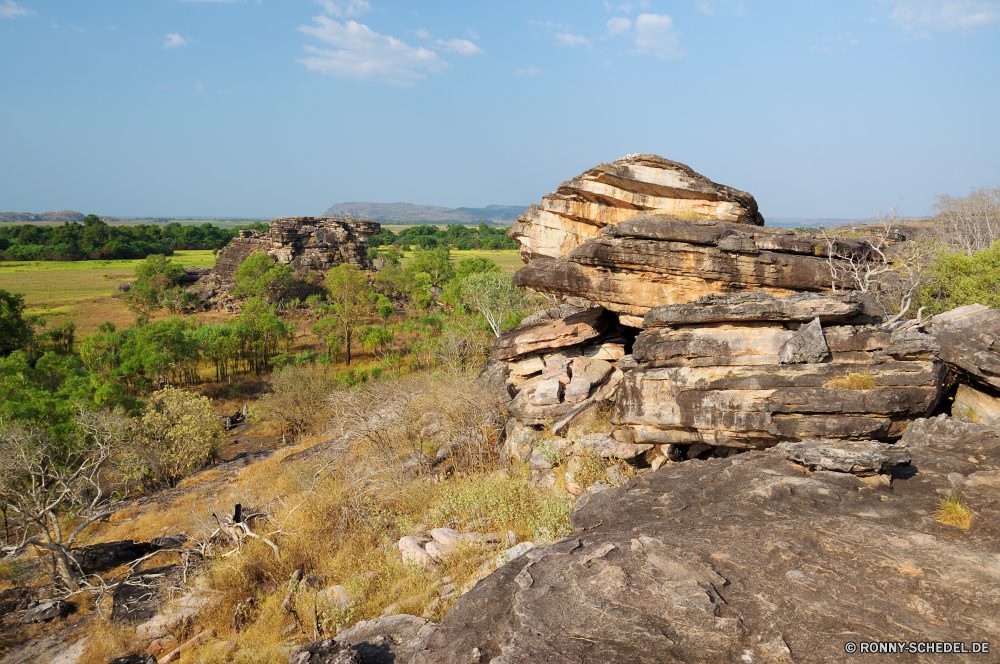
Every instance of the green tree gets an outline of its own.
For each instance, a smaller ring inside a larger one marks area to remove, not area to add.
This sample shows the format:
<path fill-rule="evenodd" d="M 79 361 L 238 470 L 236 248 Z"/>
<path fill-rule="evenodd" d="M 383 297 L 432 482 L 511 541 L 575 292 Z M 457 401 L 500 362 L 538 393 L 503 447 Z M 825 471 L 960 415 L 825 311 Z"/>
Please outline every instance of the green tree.
<path fill-rule="evenodd" d="M 490 259 L 480 256 L 462 259 L 459 263 L 455 271 L 455 279 L 462 280 L 473 274 L 482 273 L 499 272 L 502 268 Z"/>
<path fill-rule="evenodd" d="M 954 251 L 942 252 L 925 275 L 925 285 L 920 288 L 915 298 L 916 306 L 926 308 L 928 314 L 935 314 L 960 306 L 976 303 L 996 308 L 1000 306 L 1000 241 L 988 249 L 977 251 L 971 255 Z"/>
<path fill-rule="evenodd" d="M 455 269 L 450 259 L 450 249 L 446 247 L 437 247 L 433 249 L 416 249 L 410 263 L 406 266 L 407 271 L 414 275 L 425 273 L 430 279 L 430 285 L 436 287 L 442 287 L 455 276 Z"/>
<path fill-rule="evenodd" d="M 290 286 L 295 274 L 289 265 L 277 263 L 264 252 L 254 252 L 247 257 L 235 272 L 234 277 L 236 288 L 234 292 L 237 297 L 255 297 L 273 301 L 280 300 Z"/>
<path fill-rule="evenodd" d="M 24 348 L 32 341 L 33 329 L 29 319 L 24 318 L 25 303 L 23 295 L 0 289 L 0 355 L 7 355 L 15 350 Z"/>
<path fill-rule="evenodd" d="M 177 280 L 184 274 L 184 268 L 160 254 L 154 254 L 147 257 L 136 266 L 134 283 L 123 297 L 127 307 L 134 312 L 140 325 L 147 323 L 154 311 L 162 306 L 162 301 L 172 296 L 176 298 L 178 294 L 174 292 Z"/>
<path fill-rule="evenodd" d="M 374 290 L 368 283 L 367 275 L 356 266 L 344 263 L 327 272 L 326 285 L 328 291 L 329 313 L 314 326 L 314 331 L 319 334 L 334 332 L 339 338 L 343 339 L 347 366 L 351 365 L 351 349 L 354 331 L 368 318 L 372 316 L 374 306 L 377 301 L 377 296 Z"/>
<path fill-rule="evenodd" d="M 138 427 L 141 445 L 135 447 L 135 454 L 126 464 L 132 475 L 146 474 L 156 482 L 175 487 L 178 480 L 215 457 L 220 449 L 223 430 L 210 401 L 205 397 L 174 388 L 168 387 L 151 395 Z"/>
<path fill-rule="evenodd" d="M 483 315 L 494 334 L 498 337 L 506 319 L 525 305 L 527 297 L 525 293 L 515 287 L 510 274 L 501 272 L 481 272 L 473 274 L 466 278 L 463 289 L 463 296 L 467 307 Z"/>

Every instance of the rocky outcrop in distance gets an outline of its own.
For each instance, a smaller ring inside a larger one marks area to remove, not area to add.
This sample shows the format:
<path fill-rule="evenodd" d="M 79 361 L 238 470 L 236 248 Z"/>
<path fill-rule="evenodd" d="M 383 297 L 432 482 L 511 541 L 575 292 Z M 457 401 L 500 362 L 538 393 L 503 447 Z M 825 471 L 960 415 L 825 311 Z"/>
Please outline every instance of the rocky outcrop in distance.
<path fill-rule="evenodd" d="M 189 269 L 185 277 L 188 283 L 194 277 L 195 284 L 189 287 L 189 292 L 195 293 L 206 304 L 224 297 L 233 289 L 235 272 L 251 253 L 264 252 L 278 263 L 291 266 L 297 276 L 304 277 L 311 273 L 320 275 L 342 263 L 354 264 L 363 269 L 370 270 L 372 266 L 367 254 L 369 238 L 382 228 L 378 222 L 350 218 L 314 217 L 291 217 L 271 220 L 268 232 L 244 230 L 218 253 L 216 264 L 206 276 L 194 275 Z"/>

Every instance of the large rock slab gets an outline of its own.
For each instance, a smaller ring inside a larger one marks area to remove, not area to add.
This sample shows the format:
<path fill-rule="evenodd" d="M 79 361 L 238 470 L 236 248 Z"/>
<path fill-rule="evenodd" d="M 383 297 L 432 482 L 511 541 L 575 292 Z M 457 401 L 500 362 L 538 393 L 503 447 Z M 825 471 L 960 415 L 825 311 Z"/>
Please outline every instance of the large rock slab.
<path fill-rule="evenodd" d="M 808 252 L 798 245 L 804 241 L 785 229 L 754 229 L 752 236 L 740 230 L 741 225 L 724 222 L 642 216 L 605 229 L 575 249 L 565 258 L 540 258 L 532 260 L 514 275 L 514 283 L 519 287 L 564 296 L 584 298 L 615 312 L 633 317 L 642 317 L 654 307 L 692 302 L 704 296 L 759 292 L 783 299 L 801 292 L 828 293 L 833 285 L 825 242 L 812 241 Z M 865 247 L 854 240 L 844 240 L 842 251 L 848 254 L 864 255 Z"/>
<path fill-rule="evenodd" d="M 520 241 L 522 258 L 526 261 L 539 257 L 563 258 L 586 240 L 595 236 L 602 227 L 618 224 L 643 213 L 686 218 L 722 220 L 742 224 L 762 226 L 764 221 L 758 210 L 756 202 L 750 194 L 711 181 L 682 164 L 648 154 L 626 156 L 609 164 L 603 163 L 560 185 L 556 192 L 544 196 L 540 205 L 534 205 L 510 228 L 510 237 Z"/>
<path fill-rule="evenodd" d="M 811 293 L 803 293 L 784 298 L 776 298 L 766 293 L 741 293 L 728 296 L 709 295 L 689 303 L 658 306 L 649 310 L 643 318 L 643 329 L 682 325 L 752 321 L 807 322 L 817 317 L 825 324 L 856 322 L 867 318 L 862 298 L 855 294 L 827 295 Z"/>
<path fill-rule="evenodd" d="M 811 322 L 800 327 L 798 331 L 781 346 L 778 355 L 779 363 L 785 364 L 818 363 L 830 358 L 831 352 L 826 342 L 819 317 Z"/>
<path fill-rule="evenodd" d="M 783 441 L 816 438 L 885 440 L 899 437 L 910 420 L 931 413 L 943 395 L 941 387 L 946 373 L 943 363 L 933 360 L 868 364 L 838 363 L 775 365 L 688 366 L 635 369 L 627 373 L 615 393 L 622 424 L 634 430 L 635 443 L 698 443 L 735 448 L 767 447 Z M 871 389 L 849 389 L 843 380 L 861 377 Z"/>
<path fill-rule="evenodd" d="M 425 619 L 405 614 L 401 614 L 367 621 L 360 621 L 350 628 L 342 631 L 338 634 L 336 640 L 338 644 L 349 645 L 359 654 L 361 664 L 406 664 L 416 651 L 423 649 L 436 624 Z"/>
<path fill-rule="evenodd" d="M 951 412 L 953 416 L 972 422 L 995 425 L 1000 424 L 1000 398 L 965 384 L 958 386 Z"/>
<path fill-rule="evenodd" d="M 572 519 L 575 534 L 506 564 L 457 601 L 413 663 L 464 664 L 474 660 L 503 664 L 536 662 L 585 664 L 607 662 L 727 664 L 733 662 L 797 662 L 818 664 L 867 661 L 871 656 L 844 653 L 848 642 L 993 641 L 1000 628 L 1000 494 L 996 490 L 1000 461 L 1000 438 L 983 427 L 940 421 L 915 423 L 905 438 L 914 466 L 891 469 L 892 485 L 831 471 L 814 472 L 787 460 L 783 450 L 756 452 L 726 458 L 670 464 L 616 487 L 583 497 Z M 928 517 L 956 484 L 964 488 L 975 515 L 969 531 L 942 525 Z M 953 654 L 895 655 L 902 661 L 940 662 L 965 661 Z"/>
<path fill-rule="evenodd" d="M 1000 311 L 976 304 L 961 307 L 932 317 L 926 328 L 928 332 L 940 345 L 940 358 L 958 371 L 975 381 L 996 389 L 1000 389 Z"/>
<path fill-rule="evenodd" d="M 540 350 L 551 350 L 578 345 L 599 336 L 607 329 L 611 319 L 601 307 L 593 307 L 572 314 L 566 317 L 513 328 L 504 332 L 495 340 L 491 357 L 498 360 L 510 360 Z"/>
<path fill-rule="evenodd" d="M 872 441 L 836 441 L 806 440 L 799 442 L 778 444 L 777 448 L 787 455 L 788 459 L 814 470 L 823 470 L 850 473 L 861 476 L 867 476 L 882 472 L 890 467 L 910 464 L 911 458 L 903 444 L 890 444 Z"/>

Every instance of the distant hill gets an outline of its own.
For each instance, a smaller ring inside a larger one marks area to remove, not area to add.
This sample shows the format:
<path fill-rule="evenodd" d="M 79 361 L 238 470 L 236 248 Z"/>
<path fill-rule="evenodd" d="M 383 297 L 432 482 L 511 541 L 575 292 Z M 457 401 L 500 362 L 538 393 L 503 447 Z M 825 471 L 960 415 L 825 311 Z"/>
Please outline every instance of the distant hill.
<path fill-rule="evenodd" d="M 406 223 L 464 224 L 482 221 L 487 221 L 502 225 L 510 225 L 527 210 L 528 206 L 512 206 L 490 205 L 483 208 L 452 208 L 404 203 L 395 203 L 387 204 L 360 202 L 337 203 L 324 212 L 324 216 L 342 217 L 347 216 L 385 222 Z"/>
<path fill-rule="evenodd" d="M 9 222 L 18 223 L 43 221 L 54 222 L 65 222 L 69 221 L 78 222 L 82 222 L 86 216 L 82 213 L 69 210 L 64 210 L 57 212 L 46 212 L 39 214 L 27 212 L 0 212 L 0 222 Z"/>

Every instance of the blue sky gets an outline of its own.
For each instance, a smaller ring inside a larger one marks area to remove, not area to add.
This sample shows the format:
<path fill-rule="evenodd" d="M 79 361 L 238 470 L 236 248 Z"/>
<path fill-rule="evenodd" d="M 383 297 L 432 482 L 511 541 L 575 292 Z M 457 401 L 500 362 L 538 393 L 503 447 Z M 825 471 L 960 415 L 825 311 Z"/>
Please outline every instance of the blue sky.
<path fill-rule="evenodd" d="M 451 206 L 531 203 L 588 167 L 632 153 L 649 152 L 683 162 L 712 179 L 754 193 L 765 217 L 867 217 L 896 203 L 909 215 L 929 214 L 936 194 L 965 195 L 971 186 L 1000 186 L 1000 0 L 636 0 L 557 2 L 398 2 L 386 0 L 118 0 L 0 0 L 0 210 L 33 211 L 68 209 L 118 216 L 282 216 L 318 213 L 340 201 L 406 202 Z"/>

